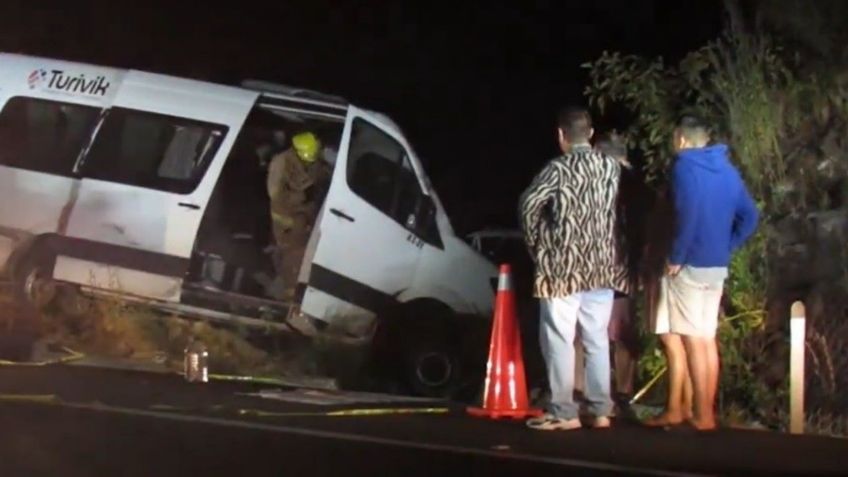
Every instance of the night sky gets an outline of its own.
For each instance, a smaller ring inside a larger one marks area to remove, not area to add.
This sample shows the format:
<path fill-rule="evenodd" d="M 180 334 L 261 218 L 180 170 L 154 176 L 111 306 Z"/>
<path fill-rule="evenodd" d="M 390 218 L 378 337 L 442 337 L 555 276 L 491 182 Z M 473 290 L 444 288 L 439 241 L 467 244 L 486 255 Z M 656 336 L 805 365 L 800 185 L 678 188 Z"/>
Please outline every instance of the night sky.
<path fill-rule="evenodd" d="M 230 83 L 253 77 L 340 95 L 360 106 L 388 113 L 402 127 L 428 171 L 458 229 L 514 223 L 517 196 L 547 159 L 557 153 L 554 132 L 555 111 L 565 103 L 583 103 L 584 72 L 579 65 L 598 56 L 604 49 L 661 56 L 672 60 L 716 37 L 722 24 L 721 0 L 636 0 L 473 2 L 467 3 L 364 1 L 275 1 L 264 7 L 250 2 L 221 2 L 226 8 L 207 2 L 147 2 L 135 7 L 116 2 L 65 2 L 5 1 L 0 22 L 0 50 L 105 64 Z"/>

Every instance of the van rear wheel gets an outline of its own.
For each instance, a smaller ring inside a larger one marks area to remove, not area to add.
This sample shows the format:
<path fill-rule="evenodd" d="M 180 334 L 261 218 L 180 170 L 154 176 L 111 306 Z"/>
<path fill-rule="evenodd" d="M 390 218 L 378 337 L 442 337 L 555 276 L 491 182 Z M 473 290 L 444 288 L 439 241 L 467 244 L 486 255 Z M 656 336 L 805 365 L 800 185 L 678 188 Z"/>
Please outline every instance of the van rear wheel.
<path fill-rule="evenodd" d="M 43 310 L 53 301 L 56 295 L 56 285 L 52 277 L 53 269 L 55 261 L 54 257 L 35 251 L 25 258 L 15 269 L 13 284 L 16 297 L 19 301 L 38 310 Z"/>

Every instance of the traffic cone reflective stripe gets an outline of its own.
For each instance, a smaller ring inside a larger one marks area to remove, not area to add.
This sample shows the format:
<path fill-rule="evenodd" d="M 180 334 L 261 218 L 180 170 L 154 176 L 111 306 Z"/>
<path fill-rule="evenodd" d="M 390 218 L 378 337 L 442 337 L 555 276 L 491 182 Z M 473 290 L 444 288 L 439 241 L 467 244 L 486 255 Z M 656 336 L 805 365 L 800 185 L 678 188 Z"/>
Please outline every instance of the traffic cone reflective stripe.
<path fill-rule="evenodd" d="M 512 284 L 510 266 L 508 265 L 502 265 L 500 269 L 498 283 L 497 292 L 508 292 L 512 291 Z"/>
<path fill-rule="evenodd" d="M 503 417 L 518 418 L 540 415 L 541 411 L 529 407 L 520 335 L 515 309 L 515 295 L 512 288 L 511 269 L 508 264 L 503 264 L 500 269 L 487 367 L 482 408 L 469 408 L 468 412 L 472 415 L 480 417 L 499 418 Z"/>

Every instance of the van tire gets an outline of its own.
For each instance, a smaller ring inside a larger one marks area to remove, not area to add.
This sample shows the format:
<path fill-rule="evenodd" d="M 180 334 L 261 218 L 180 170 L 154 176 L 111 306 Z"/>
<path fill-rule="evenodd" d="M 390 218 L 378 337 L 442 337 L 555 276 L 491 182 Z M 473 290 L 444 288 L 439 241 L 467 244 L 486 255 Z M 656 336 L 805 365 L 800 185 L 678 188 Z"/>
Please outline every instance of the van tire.
<path fill-rule="evenodd" d="M 462 365 L 457 351 L 449 342 L 449 333 L 435 333 L 428 331 L 426 336 L 412 341 L 404 353 L 404 380 L 411 389 L 413 393 L 420 396 L 436 398 L 452 398 L 457 390 L 462 378 Z"/>
<path fill-rule="evenodd" d="M 452 310 L 439 302 L 424 300 L 403 305 L 390 323 L 390 341 L 395 351 L 394 355 L 400 364 L 399 368 L 401 383 L 414 394 L 420 396 L 438 398 L 452 398 L 462 382 L 463 368 L 459 345 L 461 333 L 456 328 L 456 322 Z"/>
<path fill-rule="evenodd" d="M 13 266 L 13 290 L 15 298 L 22 304 L 32 308 L 37 311 L 41 311 L 51 304 L 56 296 L 56 284 L 52 278 L 55 261 L 54 255 L 36 249 L 31 251 Z"/>

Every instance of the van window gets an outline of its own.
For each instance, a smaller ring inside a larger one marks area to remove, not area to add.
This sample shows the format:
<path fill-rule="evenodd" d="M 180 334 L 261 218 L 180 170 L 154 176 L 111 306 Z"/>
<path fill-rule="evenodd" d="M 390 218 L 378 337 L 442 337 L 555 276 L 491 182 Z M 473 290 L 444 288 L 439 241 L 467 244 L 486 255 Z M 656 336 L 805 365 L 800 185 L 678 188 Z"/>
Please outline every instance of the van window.
<path fill-rule="evenodd" d="M 347 175 L 351 190 L 375 207 L 395 219 L 394 206 L 395 191 L 400 162 L 405 154 L 403 147 L 396 141 L 374 126 L 360 119 L 355 119 L 353 126 L 349 150 Z"/>
<path fill-rule="evenodd" d="M 227 131 L 227 126 L 201 122 L 183 118 L 122 108 L 114 108 L 109 111 L 95 138 L 84 164 L 84 174 L 88 177 L 184 194 L 192 192 L 200 181 L 218 149 Z"/>
<path fill-rule="evenodd" d="M 418 235 L 426 241 L 437 246 L 441 244 L 433 216 L 425 213 L 427 209 L 423 206 L 430 203 L 429 199 L 423 191 L 404 147 L 378 128 L 361 119 L 356 119 L 353 124 L 348 157 L 347 179 L 351 190 L 375 207 L 409 230 Z"/>
<path fill-rule="evenodd" d="M 61 102 L 23 97 L 15 97 L 8 100 L 0 113 L 0 164 L 25 169 L 59 175 L 71 176 L 76 161 L 81 150 L 90 138 L 101 110 L 97 108 Z"/>
<path fill-rule="evenodd" d="M 395 191 L 396 211 L 394 215 L 399 221 L 403 221 L 408 227 L 413 228 L 415 224 L 414 218 L 410 222 L 410 218 L 415 216 L 418 210 L 419 204 L 424 195 L 420 187 L 417 177 L 410 164 L 408 157 L 404 154 L 398 174 L 398 183 Z"/>

